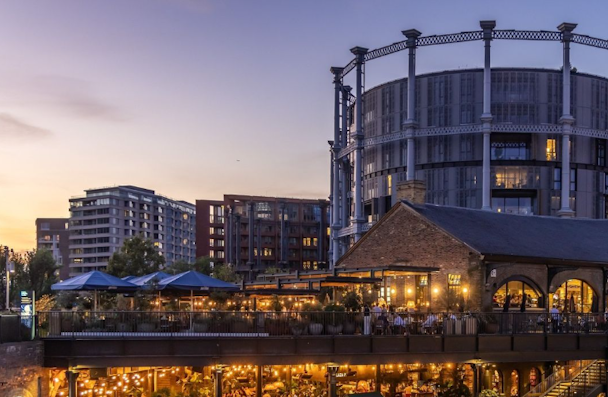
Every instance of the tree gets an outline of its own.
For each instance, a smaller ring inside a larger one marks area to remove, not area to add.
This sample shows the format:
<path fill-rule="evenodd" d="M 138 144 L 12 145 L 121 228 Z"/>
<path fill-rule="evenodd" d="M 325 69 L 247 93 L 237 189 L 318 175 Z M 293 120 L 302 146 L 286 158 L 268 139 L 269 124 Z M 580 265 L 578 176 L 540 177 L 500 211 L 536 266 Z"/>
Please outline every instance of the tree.
<path fill-rule="evenodd" d="M 236 273 L 230 265 L 226 264 L 220 264 L 213 267 L 213 277 L 220 280 L 228 282 L 237 282 L 241 281 L 241 276 Z"/>
<path fill-rule="evenodd" d="M 140 235 L 124 241 L 120 251 L 113 254 L 110 258 L 106 272 L 117 277 L 136 276 L 141 276 L 158 271 L 162 268 L 165 262 L 164 258 L 158 251 L 151 240 L 142 238 Z"/>
<path fill-rule="evenodd" d="M 194 263 L 190 263 L 184 260 L 179 260 L 175 262 L 167 268 L 167 272 L 171 274 L 177 274 L 188 271 L 193 270 L 209 276 L 212 272 L 212 269 L 210 259 L 209 257 L 198 257 Z"/>
<path fill-rule="evenodd" d="M 50 251 L 46 250 L 35 250 L 21 254 L 15 254 L 9 259 L 14 265 L 14 271 L 11 275 L 10 299 L 13 304 L 16 304 L 19 298 L 19 291 L 34 291 L 37 298 L 51 293 L 51 285 L 58 281 L 56 274 L 58 267 Z"/>

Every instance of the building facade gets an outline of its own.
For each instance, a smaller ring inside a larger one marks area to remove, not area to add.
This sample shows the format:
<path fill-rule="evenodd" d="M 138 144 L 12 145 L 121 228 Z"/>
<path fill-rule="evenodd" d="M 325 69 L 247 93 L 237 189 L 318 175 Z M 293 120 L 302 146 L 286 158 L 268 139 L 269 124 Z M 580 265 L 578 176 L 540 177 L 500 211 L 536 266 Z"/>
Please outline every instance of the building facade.
<path fill-rule="evenodd" d="M 68 264 L 69 258 L 69 243 L 68 218 L 37 218 L 35 223 L 36 225 L 36 249 L 41 250 L 45 249 L 51 252 L 59 268 L 59 276 L 60 280 L 64 280 L 68 278 L 70 273 Z"/>
<path fill-rule="evenodd" d="M 450 34 L 424 36 L 415 29 L 402 31 L 405 40 L 372 50 L 361 47 L 351 48 L 354 58 L 344 67 L 331 67 L 334 78 L 334 138 L 331 142 L 332 169 L 331 174 L 332 227 L 333 233 L 331 252 L 332 264 L 396 203 L 395 185 L 400 182 L 420 180 L 426 183 L 426 202 L 518 214 L 561 216 L 605 219 L 607 187 L 606 141 L 608 137 L 608 79 L 583 73 L 570 65 L 570 46 L 580 44 L 605 49 L 604 40 L 575 33 L 576 24 L 562 23 L 553 31 L 496 30 L 496 21 L 480 21 L 480 30 Z M 491 47 L 494 40 L 521 40 L 543 42 L 557 42 L 562 46 L 561 70 L 491 67 Z M 484 48 L 483 68 L 459 70 L 416 75 L 416 59 L 420 47 L 482 40 Z M 407 49 L 407 77 L 366 90 L 364 84 L 369 61 Z M 354 75 L 354 87 L 347 85 L 345 78 L 352 71 Z"/>
<path fill-rule="evenodd" d="M 328 201 L 239 195 L 225 195 L 222 201 L 204 200 L 197 200 L 197 257 L 210 255 L 214 263 L 228 263 L 236 265 L 239 272 L 260 271 L 269 267 L 278 267 L 296 269 L 316 269 L 325 267 L 327 262 L 327 251 L 329 244 L 329 222 Z"/>
<path fill-rule="evenodd" d="M 510 68 L 494 68 L 491 82 L 493 123 L 505 130 L 490 135 L 491 208 L 495 211 L 531 215 L 556 215 L 560 208 L 562 166 L 561 133 L 538 133 L 539 126 L 559 126 L 562 104 L 561 93 L 563 89 L 561 72 L 557 70 Z M 462 126 L 477 124 L 483 111 L 483 69 L 472 69 L 417 75 L 416 119 L 420 128 L 443 128 L 453 133 L 416 137 L 415 158 L 415 179 L 426 181 L 426 202 L 470 208 L 482 208 L 482 192 L 483 135 L 459 130 Z M 606 159 L 606 139 L 575 135 L 570 138 L 570 206 L 578 217 L 606 219 L 606 201 L 608 174 Z M 367 222 L 377 221 L 396 201 L 395 185 L 407 179 L 407 137 L 365 149 L 363 183 L 364 215 Z M 407 117 L 407 78 L 369 89 L 364 95 L 364 137 L 370 138 L 399 132 Z M 608 78 L 573 72 L 571 89 L 573 126 L 601 130 L 608 129 Z"/>
<path fill-rule="evenodd" d="M 70 273 L 74 275 L 92 270 L 104 270 L 112 253 L 119 251 L 125 239 L 140 235 L 144 238 L 152 240 L 169 265 L 178 260 L 193 262 L 196 258 L 195 254 L 196 210 L 195 206 L 184 201 L 177 201 L 157 194 L 152 190 L 131 186 L 119 186 L 115 187 L 85 190 L 86 196 L 70 199 L 69 242 L 69 261 Z"/>

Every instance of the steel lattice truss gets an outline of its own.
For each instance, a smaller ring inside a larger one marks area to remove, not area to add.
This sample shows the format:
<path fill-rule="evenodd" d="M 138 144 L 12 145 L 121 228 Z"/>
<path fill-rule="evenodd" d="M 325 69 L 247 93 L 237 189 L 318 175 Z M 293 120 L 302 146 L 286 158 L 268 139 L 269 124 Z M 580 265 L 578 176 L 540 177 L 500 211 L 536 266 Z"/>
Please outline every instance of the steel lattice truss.
<path fill-rule="evenodd" d="M 562 37 L 561 32 L 545 31 L 530 31 L 508 30 L 493 30 L 493 39 L 516 40 L 544 41 L 561 41 Z"/>
<path fill-rule="evenodd" d="M 491 126 L 492 132 L 503 133 L 522 133 L 545 134 L 559 134 L 563 131 L 561 125 L 548 124 L 534 125 L 504 124 L 496 123 Z M 416 137 L 451 135 L 482 133 L 482 124 L 471 124 L 469 125 L 446 127 L 435 127 L 416 129 L 414 135 Z M 365 138 L 362 142 L 363 148 L 368 148 L 383 144 L 402 140 L 407 138 L 407 131 L 400 131 L 392 133 L 373 137 Z M 587 136 L 597 138 L 608 139 L 608 130 L 599 130 L 580 127 L 574 127 L 572 131 L 573 135 Z M 338 158 L 343 158 L 356 150 L 356 141 L 341 149 L 338 154 Z"/>
<path fill-rule="evenodd" d="M 505 40 L 549 41 L 562 41 L 562 33 L 558 31 L 505 30 L 492 30 L 492 39 Z M 435 45 L 457 43 L 483 40 L 483 30 L 421 37 L 416 40 L 416 47 Z M 363 58 L 366 62 L 407 49 L 407 40 L 405 40 L 369 51 Z M 573 34 L 571 41 L 575 43 L 604 49 L 608 49 L 608 40 L 596 38 L 585 35 L 577 34 Z M 345 66 L 341 76 L 343 78 L 356 67 L 354 58 Z"/>
<path fill-rule="evenodd" d="M 577 34 L 573 34 L 572 41 L 573 42 L 584 45 L 591 46 L 604 49 L 608 49 L 608 40 L 590 37 L 591 36 Z"/>

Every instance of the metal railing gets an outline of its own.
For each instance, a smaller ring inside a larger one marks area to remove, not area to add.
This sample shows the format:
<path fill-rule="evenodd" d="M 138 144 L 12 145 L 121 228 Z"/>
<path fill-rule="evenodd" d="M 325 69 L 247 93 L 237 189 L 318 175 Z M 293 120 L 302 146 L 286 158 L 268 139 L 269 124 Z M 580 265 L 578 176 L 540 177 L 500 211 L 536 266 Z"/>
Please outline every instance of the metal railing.
<path fill-rule="evenodd" d="M 35 333 L 33 328 L 37 320 L 31 316 L 22 316 L 18 314 L 4 314 L 0 316 L 0 343 L 6 343 L 26 341 L 32 341 L 35 337 Z"/>
<path fill-rule="evenodd" d="M 567 365 L 562 368 L 563 370 L 553 372 L 553 373 L 545 378 L 542 382 L 531 388 L 529 392 L 522 397 L 541 396 L 552 390 L 557 385 L 562 382 L 569 381 L 574 377 L 581 373 L 581 371 L 592 363 L 592 360 L 583 360 L 581 361 L 577 361 L 572 365 Z"/>
<path fill-rule="evenodd" d="M 287 336 L 310 335 L 378 335 L 393 336 L 433 334 L 440 335 L 519 334 L 574 333 L 578 334 L 607 332 L 604 314 L 564 314 L 554 315 L 545 312 L 535 313 L 400 313 L 390 314 L 372 313 L 368 316 L 358 312 L 300 312 L 288 311 L 276 312 L 248 311 L 244 312 L 230 311 L 173 312 L 157 311 L 140 312 L 128 311 L 69 311 L 38 312 L 38 336 L 44 337 L 87 336 L 123 336 L 130 335 L 157 336 Z"/>
<path fill-rule="evenodd" d="M 606 370 L 604 361 L 595 361 L 580 372 L 577 376 L 573 377 L 570 385 L 562 390 L 556 397 L 585 397 L 590 392 L 606 382 Z"/>

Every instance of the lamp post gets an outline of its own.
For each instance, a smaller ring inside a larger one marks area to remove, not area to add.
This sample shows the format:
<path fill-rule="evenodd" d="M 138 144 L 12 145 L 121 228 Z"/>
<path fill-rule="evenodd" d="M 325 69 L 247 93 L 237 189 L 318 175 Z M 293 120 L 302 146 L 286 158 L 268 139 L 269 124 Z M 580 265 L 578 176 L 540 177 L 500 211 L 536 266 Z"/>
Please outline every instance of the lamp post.
<path fill-rule="evenodd" d="M 13 251 L 11 248 L 10 252 L 8 246 L 4 246 L 5 259 L 6 279 L 6 291 L 5 289 L 6 296 L 5 307 L 7 311 L 10 311 L 10 273 L 14 272 L 14 263 L 10 262 L 9 252 L 12 253 Z"/>
<path fill-rule="evenodd" d="M 331 362 L 327 364 L 327 368 L 329 380 L 329 396 L 327 397 L 336 397 L 337 394 L 336 375 L 338 371 L 340 366 L 336 363 Z"/>

